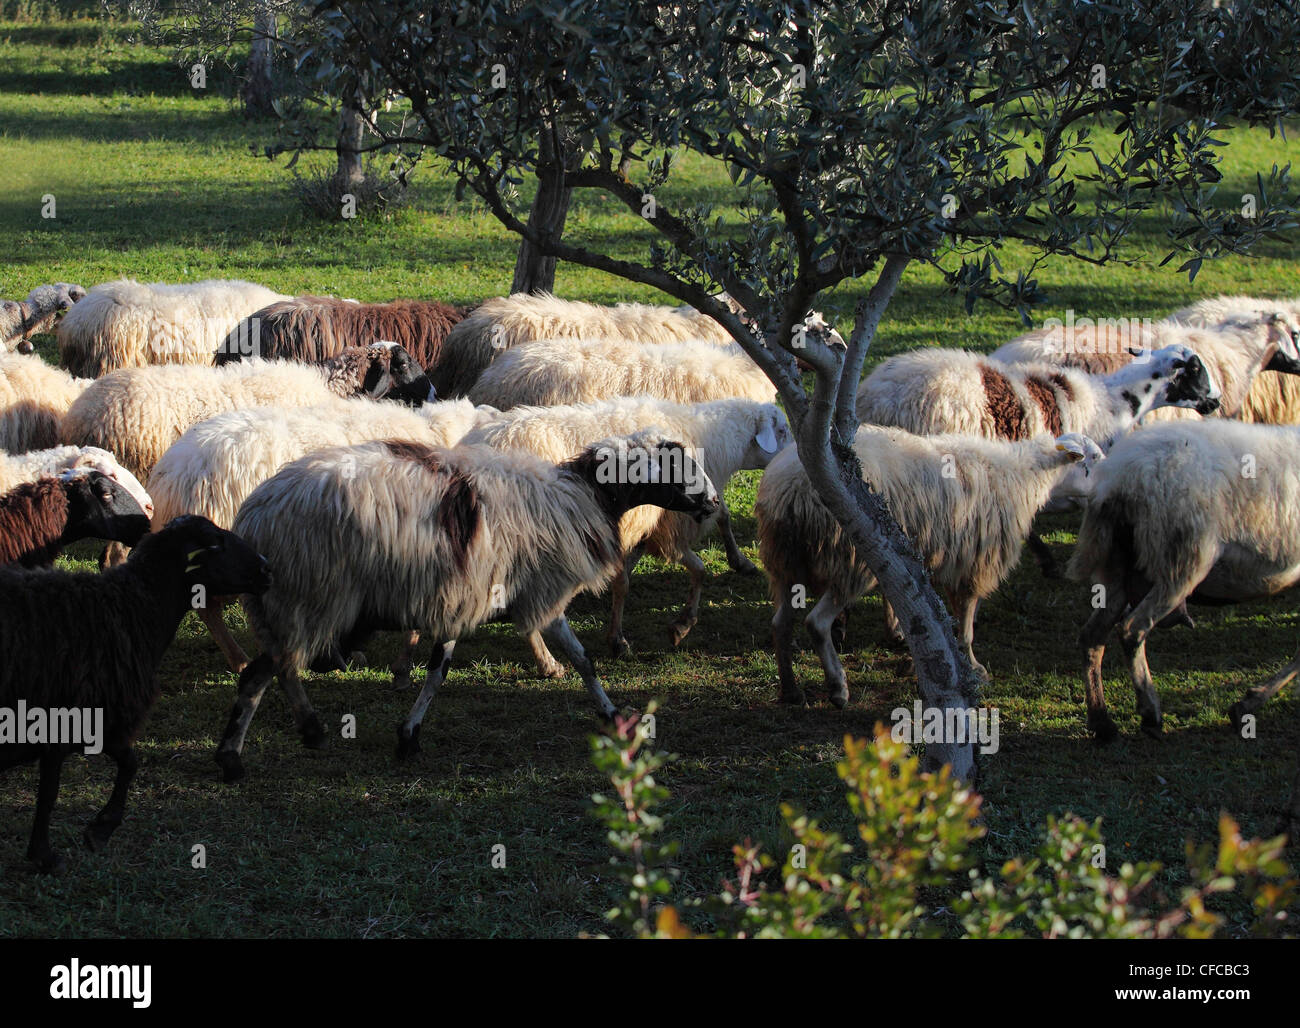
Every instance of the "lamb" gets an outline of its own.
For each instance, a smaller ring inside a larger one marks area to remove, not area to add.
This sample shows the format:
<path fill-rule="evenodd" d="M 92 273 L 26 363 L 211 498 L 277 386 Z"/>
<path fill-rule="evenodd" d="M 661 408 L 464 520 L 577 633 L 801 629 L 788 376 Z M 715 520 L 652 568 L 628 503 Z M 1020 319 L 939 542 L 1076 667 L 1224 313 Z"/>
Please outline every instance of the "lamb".
<path fill-rule="evenodd" d="M 736 396 L 766 403 L 775 399 L 775 386 L 738 346 L 717 346 L 697 341 L 667 344 L 643 344 L 601 339 L 531 341 L 508 350 L 485 370 L 468 394 L 472 401 L 505 410 L 517 406 L 552 406 L 590 402 L 622 396 L 646 395 L 681 403 L 697 403 Z"/>
<path fill-rule="evenodd" d="M 34 351 L 29 336 L 52 330 L 57 318 L 87 294 L 81 285 L 60 282 L 36 287 L 30 291 L 25 301 L 0 301 L 0 354 L 11 348 L 20 353 L 29 354 Z"/>
<path fill-rule="evenodd" d="M 322 406 L 301 408 L 263 407 L 225 412 L 194 425 L 160 457 L 148 481 L 157 506 L 152 523 L 158 528 L 181 514 L 201 514 L 223 528 L 231 527 L 242 503 L 259 484 L 273 476 L 282 466 L 317 449 L 385 438 L 402 438 L 440 447 L 453 446 L 476 424 L 497 414 L 490 408 L 476 408 L 466 400 L 427 404 L 416 412 L 391 403 L 374 403 L 364 399 L 345 399 Z M 241 671 L 249 659 L 223 623 L 221 612 L 225 602 L 213 602 L 199 613 L 234 671 Z"/>
<path fill-rule="evenodd" d="M 1249 425 L 1217 420 L 1156 425 L 1118 443 L 1097 476 L 1069 570 L 1074 579 L 1091 584 L 1094 602 L 1102 602 L 1082 629 L 1088 726 L 1099 743 L 1111 742 L 1119 734 L 1105 704 L 1102 669 L 1106 638 L 1115 627 L 1128 660 L 1143 732 L 1158 737 L 1162 729 L 1161 711 L 1145 654 L 1145 641 L 1152 628 L 1190 599 L 1222 604 L 1273 595 L 1300 582 L 1300 428 Z M 1228 713 L 1234 722 L 1258 709 L 1288 682 L 1300 665 L 1295 661 L 1267 682 L 1249 691 Z"/>
<path fill-rule="evenodd" d="M 8 492 L 22 484 L 36 481 L 43 476 L 57 476 L 72 470 L 96 471 L 116 482 L 129 493 L 148 517 L 153 515 L 153 504 L 149 495 L 134 475 L 121 466 L 111 454 L 104 450 L 93 447 L 62 446 L 49 449 L 9 456 L 0 453 L 0 493 Z"/>
<path fill-rule="evenodd" d="M 129 279 L 120 279 L 93 287 L 61 320 L 57 336 L 62 365 L 79 377 L 98 377 L 117 369 L 162 364 L 211 364 L 217 346 L 245 316 L 275 301 L 289 298 L 265 287 L 241 280 L 208 280 L 185 284 L 142 283 Z"/>
<path fill-rule="evenodd" d="M 90 536 L 133 544 L 149 529 L 149 517 L 128 491 L 115 481 L 93 470 L 73 469 L 63 472 L 58 478 L 48 477 L 22 484 L 0 496 L 0 566 L 16 564 L 26 567 L 50 566 L 67 544 Z"/>
<path fill-rule="evenodd" d="M 443 359 L 431 369 L 431 380 L 441 397 L 464 396 L 493 361 L 510 349 L 522 343 L 548 339 L 608 339 L 632 343 L 665 344 L 691 341 L 726 347 L 734 345 L 730 335 L 718 322 L 690 307 L 672 307 L 625 303 L 611 307 L 560 299 L 548 293 L 532 294 L 521 293 L 487 300 L 455 328 L 446 339 Z M 804 330 L 843 347 L 843 340 L 820 314 L 810 313 Z M 739 310 L 733 301 L 726 299 L 733 310 Z"/>
<path fill-rule="evenodd" d="M 1300 374 L 1300 320 L 1282 310 L 1265 313 L 1239 311 L 1213 326 L 1170 321 L 1141 325 L 1127 321 L 1066 331 L 1061 328 L 1044 328 L 1020 337 L 994 351 L 993 359 L 1011 363 L 1044 362 L 1104 375 L 1125 367 L 1132 359 L 1132 346 L 1151 348 L 1181 345 L 1191 348 L 1205 364 L 1222 391 L 1219 415 L 1246 420 L 1278 420 L 1279 416 L 1262 417 L 1261 396 L 1272 398 L 1272 408 L 1278 407 L 1277 382 L 1260 382 L 1260 372 L 1273 371 L 1289 375 Z M 1167 410 L 1158 413 L 1157 420 L 1168 420 L 1182 415 L 1181 411 Z"/>
<path fill-rule="evenodd" d="M 0 353 L 0 449 L 12 453 L 49 448 L 57 443 L 59 423 L 72 404 L 93 382 L 89 379 L 75 379 L 66 372 L 45 363 L 39 356 Z"/>
<path fill-rule="evenodd" d="M 432 371 L 439 361 L 445 337 L 466 314 L 462 308 L 431 301 L 399 300 L 388 303 L 359 304 L 354 301 L 307 295 L 276 301 L 245 317 L 218 346 L 214 359 L 218 365 L 251 357 L 315 363 L 338 355 L 345 347 L 380 340 L 392 340 L 404 347 L 421 366 Z"/>
<path fill-rule="evenodd" d="M 734 398 L 693 405 L 636 397 L 580 405 L 545 408 L 517 407 L 470 431 L 462 441 L 467 445 L 480 443 L 499 450 L 522 450 L 557 463 L 572 457 L 597 440 L 653 427 L 686 446 L 719 491 L 739 469 L 764 469 L 775 454 L 792 440 L 785 416 L 774 404 Z M 686 605 L 670 630 L 673 646 L 679 645 L 697 622 L 705 567 L 692 548 L 708 528 L 683 515 L 645 506 L 629 512 L 620 523 L 621 545 L 626 558 L 622 573 L 614 577 L 608 640 L 614 655 L 624 654 L 630 649 L 622 630 L 623 610 L 630 584 L 630 573 L 644 551 L 687 568 L 691 580 Z M 719 510 L 719 521 L 732 566 L 753 571 L 753 566 L 740 552 L 731 533 L 728 513 L 724 503 Z M 548 654 L 540 636 L 530 639 L 543 674 L 562 675 L 562 667 Z"/>
<path fill-rule="evenodd" d="M 191 609 L 198 586 L 214 594 L 257 593 L 269 584 L 266 563 L 240 539 L 200 518 L 184 518 L 143 539 L 125 566 L 97 574 L 72 574 L 67 572 L 0 570 L 0 704 L 0 710 L 44 710 L 48 719 L 90 727 L 78 740 L 23 740 L 0 724 L 0 769 L 39 761 L 39 780 L 33 829 L 27 855 L 42 872 L 56 871 L 66 861 L 50 845 L 49 826 L 64 758 L 79 749 L 107 753 L 118 768 L 110 800 L 88 826 L 83 837 L 92 850 L 102 849 L 123 819 L 127 791 L 138 766 L 132 743 L 159 692 L 156 670 L 183 617 Z"/>
<path fill-rule="evenodd" d="M 978 674 L 988 677 L 972 650 L 977 603 L 992 593 L 1014 568 L 1035 516 L 1064 469 L 1075 462 L 1087 472 L 1102 458 L 1102 450 L 1090 438 L 1074 433 L 1014 442 L 987 440 L 968 435 L 917 436 L 898 429 L 861 425 L 854 440 L 864 482 L 881 494 L 918 551 L 958 621 L 967 658 Z M 821 594 L 805 623 L 820 657 L 831 702 L 842 708 L 848 701 L 847 681 L 831 639 L 831 626 L 843 611 L 877 583 L 836 521 L 817 498 L 793 447 L 774 457 L 760 483 L 755 507 L 760 554 L 767 570 L 775 615 L 772 622 L 782 702 L 803 703 L 804 697 L 792 674 L 792 646 L 795 604 L 802 593 Z"/>
<path fill-rule="evenodd" d="M 618 521 L 629 510 L 648 503 L 706 518 L 717 512 L 719 501 L 711 482 L 681 446 L 645 433 L 598 444 L 558 466 L 521 453 L 500 453 L 478 445 L 439 450 L 416 442 L 390 440 L 319 451 L 291 464 L 253 491 L 236 518 L 234 530 L 267 555 L 276 571 L 275 585 L 263 596 L 243 600 L 264 652 L 241 673 L 239 695 L 215 757 L 228 782 L 243 776 L 240 751 L 255 708 L 272 677 L 278 673 L 306 745 L 321 746 L 325 736 L 298 680 L 298 671 L 313 658 L 339 651 L 338 640 L 362 638 L 370 629 L 415 627 L 436 641 L 429 674 L 408 718 L 398 729 L 399 758 L 418 752 L 418 726 L 446 672 L 457 640 L 487 620 L 509 616 L 523 636 L 540 629 L 569 656 L 604 717 L 615 711 L 563 613 L 577 592 L 604 587 L 622 566 Z"/>
<path fill-rule="evenodd" d="M 255 360 L 218 368 L 175 366 L 122 369 L 94 382 L 73 404 L 61 423 L 62 442 L 106 448 L 139 478 L 147 478 L 154 465 L 190 426 L 221 412 L 256 406 L 317 406 L 339 397 L 363 393 L 377 399 L 386 396 L 424 399 L 428 394 L 427 378 L 400 347 L 380 344 L 365 348 L 353 348 L 319 366 Z"/>

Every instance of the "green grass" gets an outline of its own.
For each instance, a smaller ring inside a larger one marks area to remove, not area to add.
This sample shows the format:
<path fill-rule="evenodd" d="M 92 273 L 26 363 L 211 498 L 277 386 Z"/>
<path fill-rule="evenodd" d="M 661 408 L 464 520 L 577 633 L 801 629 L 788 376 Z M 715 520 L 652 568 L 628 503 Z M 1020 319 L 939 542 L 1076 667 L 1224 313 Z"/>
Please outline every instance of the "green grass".
<path fill-rule="evenodd" d="M 78 849 L 79 829 L 106 798 L 111 772 L 104 761 L 69 761 L 53 833 L 71 865 L 61 878 L 34 877 L 23 862 L 36 785 L 31 768 L 0 777 L 0 935 L 123 936 L 569 936 L 599 930 L 610 897 L 603 834 L 586 812 L 586 797 L 602 785 L 585 758 L 595 719 L 579 683 L 535 679 L 523 642 L 501 626 L 486 627 L 458 647 L 456 667 L 424 724 L 424 753 L 407 766 L 393 761 L 394 726 L 412 702 L 375 671 L 308 677 L 308 688 L 327 726 L 354 713 L 360 732 L 318 755 L 298 746 L 281 695 L 271 691 L 250 733 L 245 784 L 222 786 L 211 758 L 235 685 L 197 621 L 187 620 L 162 667 L 163 696 L 140 739 L 142 762 L 125 823 L 105 855 Z M 77 25 L 0 25 L 0 164 L 7 172 L 0 208 L 0 296 L 21 296 L 41 281 L 98 282 L 121 275 L 167 280 L 244 276 L 287 292 L 309 290 L 376 300 L 415 295 L 468 303 L 507 289 L 516 243 L 429 167 L 419 171 L 412 205 L 387 223 L 324 223 L 306 218 L 291 200 L 285 166 L 253 156 L 269 129 L 245 122 L 224 97 L 220 72 L 211 73 L 209 95 L 194 95 L 179 70 L 112 27 Z M 1287 793 L 1300 739 L 1300 703 L 1287 695 L 1264 710 L 1257 741 L 1234 739 L 1221 712 L 1292 653 L 1298 633 L 1289 601 L 1198 611 L 1199 628 L 1156 635 L 1149 652 L 1168 719 L 1164 742 L 1137 738 L 1132 694 L 1115 662 L 1109 697 L 1126 736 L 1110 749 L 1095 749 L 1084 730 L 1080 661 L 1072 642 L 1089 605 L 1080 587 L 1045 580 L 1028 563 L 981 610 L 976 649 L 994 676 L 986 697 L 1002 711 L 1002 750 L 983 765 L 990 863 L 1031 849 L 1044 816 L 1065 811 L 1103 819 L 1112 860 L 1164 860 L 1171 889 L 1181 881 L 1184 840 L 1213 838 L 1220 809 L 1233 812 L 1249 835 L 1268 833 Z M 677 653 L 667 648 L 667 627 L 687 587 L 684 572 L 645 560 L 637 573 L 626 625 L 636 654 L 603 661 L 603 606 L 581 598 L 572 616 L 616 702 L 634 708 L 658 699 L 659 745 L 681 756 L 661 777 L 672 791 L 670 832 L 682 840 L 683 894 L 709 891 L 729 869 L 731 845 L 747 836 L 781 847 L 780 802 L 790 802 L 845 827 L 835 766 L 844 733 L 863 735 L 914 695 L 904 656 L 885 647 L 875 597 L 854 611 L 845 661 L 854 695 L 849 709 L 778 707 L 764 582 L 730 573 L 718 547 L 703 553 L 712 572 L 699 625 Z M 1271 243 L 1255 258 L 1207 264 L 1195 283 L 1160 269 L 1162 218 L 1152 213 L 1132 242 L 1143 265 L 1102 270 L 1057 260 L 1042 275 L 1056 313 L 1152 316 L 1213 293 L 1296 294 L 1300 263 L 1294 244 Z M 908 275 L 872 357 L 919 345 L 993 347 L 1017 332 L 1015 317 L 998 311 L 968 317 L 931 272 Z M 569 224 L 573 236 L 634 257 L 648 232 L 613 203 L 580 197 Z M 1225 154 L 1224 203 L 1249 190 L 1256 174 L 1296 148 L 1266 133 L 1236 131 Z M 662 299 L 651 291 L 581 268 L 561 266 L 557 292 L 601 302 Z M 726 179 L 688 158 L 668 200 L 730 200 Z M 754 474 L 741 475 L 728 490 L 741 542 L 752 542 Z M 854 285 L 826 299 L 843 330 L 862 287 Z M 1066 557 L 1075 525 L 1065 517 L 1045 522 L 1060 559 Z M 797 666 L 805 682 L 819 681 L 817 660 L 805 650 Z M 58 219 L 39 218 L 44 193 L 56 194 Z M 370 653 L 376 668 L 396 653 L 393 639 Z M 507 846 L 507 868 L 491 868 L 491 847 Z M 191 868 L 191 847 L 206 847 L 207 869 Z M 1013 270 L 1024 253 L 1009 246 L 1003 258 Z"/>

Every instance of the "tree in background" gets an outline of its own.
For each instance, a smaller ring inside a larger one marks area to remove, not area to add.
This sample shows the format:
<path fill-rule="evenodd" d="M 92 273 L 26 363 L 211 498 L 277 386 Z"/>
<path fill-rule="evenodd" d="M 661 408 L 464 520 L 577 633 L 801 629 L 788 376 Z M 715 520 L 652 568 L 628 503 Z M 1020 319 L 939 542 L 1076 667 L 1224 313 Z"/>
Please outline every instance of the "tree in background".
<path fill-rule="evenodd" d="M 853 402 L 868 349 L 904 274 L 916 264 L 933 267 L 970 308 L 981 299 L 1026 313 L 1044 299 L 1034 275 L 1043 260 L 1057 255 L 1097 265 L 1126 259 L 1121 244 L 1143 216 L 1167 221 L 1169 251 L 1192 276 L 1204 258 L 1245 253 L 1258 239 L 1294 228 L 1297 203 L 1284 168 L 1263 173 L 1248 212 L 1237 197 L 1216 196 L 1218 131 L 1230 120 L 1271 124 L 1294 112 L 1300 83 L 1300 21 L 1288 4 L 1200 9 L 1179 0 L 807 0 L 785 3 L 713 0 L 672 7 L 621 0 L 474 0 L 447 6 L 404 0 L 323 0 L 312 18 L 336 80 L 360 74 L 410 101 L 400 112 L 368 106 L 369 149 L 430 147 L 498 220 L 538 253 L 655 287 L 719 320 L 774 382 L 792 423 L 800 457 L 819 496 L 864 556 L 901 621 L 926 705 L 961 709 L 976 703 L 976 683 L 926 572 L 881 499 L 861 478 L 851 447 L 857 423 Z M 636 260 L 613 255 L 604 240 L 577 242 L 523 212 L 518 187 L 534 173 L 561 196 L 583 188 L 613 198 L 656 237 Z M 684 149 L 719 163 L 730 176 L 741 218 L 717 215 L 708 203 L 669 203 L 674 157 Z M 863 287 L 846 353 L 804 336 L 798 327 L 819 296 L 860 279 Z M 970 745 L 928 746 L 927 760 L 950 763 L 963 779 L 976 773 Z M 1000 252 L 1011 240 L 1025 246 L 1024 267 L 1005 269 Z M 744 320 L 713 295 L 723 288 L 745 308 Z M 806 388 L 795 357 L 813 368 Z"/>

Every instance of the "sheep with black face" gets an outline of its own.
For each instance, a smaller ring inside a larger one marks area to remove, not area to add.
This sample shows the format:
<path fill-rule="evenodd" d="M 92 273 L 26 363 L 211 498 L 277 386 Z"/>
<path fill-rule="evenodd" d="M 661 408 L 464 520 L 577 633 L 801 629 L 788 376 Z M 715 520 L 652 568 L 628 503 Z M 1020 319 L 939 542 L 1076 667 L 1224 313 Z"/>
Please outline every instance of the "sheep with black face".
<path fill-rule="evenodd" d="M 243 776 L 240 753 L 252 716 L 267 685 L 277 673 L 307 746 L 323 746 L 324 732 L 299 683 L 298 672 L 314 660 L 351 650 L 372 630 L 418 630 L 434 641 L 430 672 L 409 717 L 398 729 L 400 757 L 417 751 L 420 722 L 449 665 L 456 641 L 484 622 L 509 617 L 524 636 L 539 630 L 572 661 L 603 716 L 615 710 L 563 613 L 578 591 L 602 589 L 623 566 L 619 522 L 624 513 L 644 503 L 705 518 L 717 512 L 720 501 L 710 480 L 679 443 L 665 442 L 656 431 L 600 442 L 558 465 L 521 453 L 470 446 L 442 449 L 396 439 L 324 450 L 295 461 L 253 491 L 238 513 L 233 529 L 266 554 L 276 570 L 276 583 L 266 595 L 243 599 L 263 652 L 241 673 L 239 695 L 216 756 L 227 781 Z"/>
<path fill-rule="evenodd" d="M 90 712 L 101 726 L 90 748 L 101 748 L 118 766 L 110 800 L 87 827 L 84 837 L 91 849 L 102 849 L 123 819 L 127 791 L 139 765 L 132 744 L 160 690 L 154 675 L 183 617 L 207 594 L 259 593 L 270 583 L 266 562 L 244 542 L 200 517 L 185 517 L 144 538 L 125 565 L 99 574 L 0 569 L 0 709 Z M 65 861 L 50 845 L 49 827 L 64 759 L 85 745 L 68 739 L 20 740 L 0 734 L 0 770 L 38 761 L 39 779 L 34 824 L 27 856 L 43 871 L 57 870 Z"/>

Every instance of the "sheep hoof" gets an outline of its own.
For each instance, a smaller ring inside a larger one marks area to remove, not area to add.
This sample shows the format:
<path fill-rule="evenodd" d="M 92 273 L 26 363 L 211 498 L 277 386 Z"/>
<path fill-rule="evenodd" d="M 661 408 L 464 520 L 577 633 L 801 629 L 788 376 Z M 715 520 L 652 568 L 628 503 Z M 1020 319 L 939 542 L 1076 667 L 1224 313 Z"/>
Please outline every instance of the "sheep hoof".
<path fill-rule="evenodd" d="M 91 822 L 83 832 L 83 839 L 89 849 L 93 852 L 99 852 L 105 849 L 114 830 L 118 826 Z"/>
<path fill-rule="evenodd" d="M 1243 724 L 1244 718 L 1254 712 L 1252 707 L 1243 701 L 1239 701 L 1231 705 L 1228 711 L 1228 717 L 1231 731 L 1235 734 L 1239 735 Z"/>
<path fill-rule="evenodd" d="M 1163 739 L 1162 728 L 1162 723 L 1158 720 L 1150 720 L 1144 716 L 1141 722 L 1140 731 L 1148 737 L 1158 741 Z"/>
<path fill-rule="evenodd" d="M 543 666 L 539 668 L 540 673 L 543 678 L 552 679 L 562 679 L 566 677 L 567 672 L 563 665 L 556 662 L 549 665 Z"/>
<path fill-rule="evenodd" d="M 615 658 L 620 658 L 630 656 L 632 652 L 629 642 L 623 637 L 610 640 L 609 645 L 611 656 Z"/>
<path fill-rule="evenodd" d="M 673 647 L 679 647 L 696 623 L 694 619 L 691 620 L 674 622 L 670 629 L 670 636 Z"/>
<path fill-rule="evenodd" d="M 66 858 L 60 853 L 52 850 L 42 855 L 29 858 L 34 860 L 37 872 L 41 874 L 58 874 L 66 868 Z"/>
<path fill-rule="evenodd" d="M 395 690 L 409 690 L 412 686 L 409 669 L 404 671 L 392 670 L 391 687 Z"/>
<path fill-rule="evenodd" d="M 748 576 L 757 575 L 759 571 L 756 565 L 750 560 L 742 555 L 734 562 L 730 562 L 731 569 L 739 574 Z"/>
<path fill-rule="evenodd" d="M 313 713 L 307 720 L 303 727 L 301 735 L 303 744 L 307 749 L 322 750 L 327 748 L 327 739 L 317 716 Z"/>
<path fill-rule="evenodd" d="M 829 693 L 828 698 L 832 705 L 839 709 L 843 709 L 847 706 L 849 699 L 849 694 L 847 688 L 833 691 Z"/>
<path fill-rule="evenodd" d="M 1099 745 L 1107 745 L 1119 738 L 1119 730 L 1107 714 L 1089 718 L 1089 727 L 1093 734 L 1095 742 Z"/>
<path fill-rule="evenodd" d="M 350 670 L 360 670 L 368 667 L 368 662 L 364 653 L 360 651 L 353 651 L 348 658 L 348 662 Z"/>
<path fill-rule="evenodd" d="M 232 750 L 217 751 L 214 758 L 222 771 L 223 781 L 227 783 L 233 783 L 242 780 L 246 774 L 239 754 Z"/>
<path fill-rule="evenodd" d="M 806 698 L 802 690 L 792 686 L 789 688 L 782 688 L 779 693 L 778 698 L 779 703 L 803 706 L 806 702 Z"/>
<path fill-rule="evenodd" d="M 398 742 L 396 754 L 398 760 L 403 761 L 421 752 L 419 737 L 420 726 L 415 726 L 408 737 L 404 731 L 404 724 L 399 724 L 397 728 Z"/>

